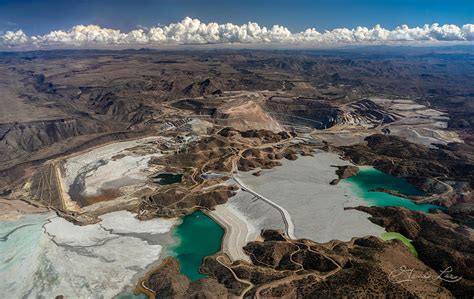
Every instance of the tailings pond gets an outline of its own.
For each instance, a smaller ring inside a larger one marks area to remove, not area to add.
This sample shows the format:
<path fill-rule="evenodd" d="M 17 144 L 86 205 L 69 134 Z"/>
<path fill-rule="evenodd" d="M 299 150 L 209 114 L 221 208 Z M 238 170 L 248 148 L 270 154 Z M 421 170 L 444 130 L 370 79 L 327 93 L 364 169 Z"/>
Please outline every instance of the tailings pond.
<path fill-rule="evenodd" d="M 199 211 L 184 217 L 182 223 L 176 227 L 173 234 L 178 240 L 177 244 L 171 248 L 170 254 L 176 257 L 180 263 L 181 273 L 185 275 L 192 280 L 196 280 L 206 276 L 198 272 L 204 257 L 211 255 L 217 252 L 221 249 L 221 244 L 225 230 L 203 212 Z"/>
<path fill-rule="evenodd" d="M 368 205 L 381 207 L 388 206 L 395 206 L 404 207 L 410 210 L 427 212 L 431 209 L 443 209 L 442 207 L 431 204 L 416 204 L 408 199 L 382 192 L 371 191 L 378 188 L 382 188 L 396 191 L 406 195 L 424 195 L 424 193 L 409 183 L 404 179 L 395 177 L 384 173 L 372 167 L 365 166 L 367 167 L 360 167 L 359 173 L 355 176 L 346 179 L 343 181 L 349 183 L 352 191 L 359 197 L 366 201 Z"/>
<path fill-rule="evenodd" d="M 160 259 L 164 248 L 172 244 L 171 229 L 178 222 L 173 219 L 154 219 L 146 221 L 138 221 L 133 213 L 120 211 L 99 216 L 103 220 L 96 224 L 82 226 L 74 225 L 53 213 L 26 215 L 14 220 L 0 221 L 0 298 L 54 298 L 59 295 L 71 298 L 112 298 L 123 291 L 133 289 L 136 279 L 145 273 L 150 265 Z"/>
<path fill-rule="evenodd" d="M 180 263 L 182 273 L 194 281 L 205 276 L 198 272 L 203 258 L 220 250 L 224 231 L 219 225 L 202 212 L 196 212 L 183 218 L 181 222 L 176 219 L 166 219 L 158 218 L 140 222 L 131 212 L 119 211 L 100 216 L 102 221 L 96 224 L 81 226 L 75 225 L 52 213 L 25 215 L 14 220 L 0 221 L 0 298 L 11 298 L 40 297 L 53 298 L 59 295 L 74 298 L 114 298 L 117 294 L 121 298 L 142 298 L 142 295 L 133 295 L 132 290 L 138 278 L 145 274 L 148 269 L 166 255 L 176 256 Z"/>

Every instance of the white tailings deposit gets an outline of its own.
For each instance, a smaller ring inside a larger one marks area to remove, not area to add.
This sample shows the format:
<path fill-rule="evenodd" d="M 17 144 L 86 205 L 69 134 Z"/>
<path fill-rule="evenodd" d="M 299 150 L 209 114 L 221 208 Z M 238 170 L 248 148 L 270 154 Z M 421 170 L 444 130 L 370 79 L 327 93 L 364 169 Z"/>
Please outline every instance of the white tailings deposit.
<path fill-rule="evenodd" d="M 151 158 L 161 155 L 154 143 L 163 138 L 157 137 L 148 137 L 132 141 L 119 142 L 99 147 L 87 152 L 68 158 L 63 165 L 63 184 L 67 192 L 75 199 L 82 196 L 86 197 L 98 195 L 105 190 L 116 190 L 122 187 L 138 184 L 142 184 L 146 182 L 148 175 L 152 173 L 148 170 L 148 163 Z"/>
<path fill-rule="evenodd" d="M 240 191 L 225 204 L 216 206 L 214 211 L 209 211 L 208 214 L 224 227 L 226 231 L 222 244 L 222 250 L 226 253 L 234 260 L 243 260 L 250 261 L 249 257 L 243 252 L 242 248 L 249 242 L 254 241 L 259 238 L 260 230 L 266 228 L 278 229 L 285 231 L 285 224 L 279 211 L 274 208 L 269 208 L 268 203 L 255 197 L 247 192 Z"/>
<path fill-rule="evenodd" d="M 278 228 L 286 232 L 290 237 L 303 238 L 308 238 L 321 243 L 330 241 L 334 239 L 348 241 L 352 238 L 371 235 L 378 236 L 385 232 L 383 228 L 374 224 L 368 220 L 369 215 L 358 210 L 344 210 L 344 207 L 353 207 L 367 204 L 354 195 L 347 184 L 342 182 L 337 185 L 329 185 L 331 181 L 338 177 L 335 173 L 336 168 L 330 165 L 345 165 L 350 164 L 334 153 L 318 152 L 312 157 L 300 157 L 295 161 L 282 161 L 283 165 L 269 170 L 263 170 L 261 176 L 255 177 L 249 172 L 239 172 L 236 176 L 236 181 L 241 183 L 242 190 L 226 204 L 228 212 L 237 211 L 234 215 L 242 218 L 252 229 L 248 229 L 250 236 L 241 239 L 254 239 L 261 229 L 273 229 Z"/>
<path fill-rule="evenodd" d="M 411 142 L 421 144 L 432 148 L 434 144 L 445 144 L 453 142 L 464 143 L 455 131 L 447 131 L 449 118 L 447 114 L 420 104 L 418 104 L 411 100 L 395 99 L 389 99 L 371 98 L 371 100 L 382 107 L 389 112 L 399 116 L 401 118 L 384 126 L 390 130 L 390 134 L 402 137 Z"/>
<path fill-rule="evenodd" d="M 131 212 L 119 211 L 100 216 L 101 222 L 93 225 L 77 226 L 52 213 L 25 215 L 15 220 L 0 222 L 0 298 L 54 298 L 58 295 L 64 295 L 69 298 L 111 298 L 125 290 L 132 289 L 138 276 L 143 275 L 150 266 L 161 258 L 163 247 L 173 242 L 169 232 L 179 220 L 173 219 L 154 219 L 146 221 L 138 221 Z"/>

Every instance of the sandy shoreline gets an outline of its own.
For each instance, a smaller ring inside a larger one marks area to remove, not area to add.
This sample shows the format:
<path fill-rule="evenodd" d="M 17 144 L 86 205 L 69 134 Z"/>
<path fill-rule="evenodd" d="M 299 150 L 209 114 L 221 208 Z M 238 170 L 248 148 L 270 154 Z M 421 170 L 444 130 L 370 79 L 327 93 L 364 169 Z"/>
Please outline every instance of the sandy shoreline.
<path fill-rule="evenodd" d="M 242 249 L 248 242 L 253 241 L 258 237 L 258 233 L 248 222 L 231 207 L 227 204 L 226 204 L 216 206 L 214 211 L 208 211 L 205 213 L 225 229 L 225 233 L 222 242 L 221 248 L 222 252 L 226 253 L 232 260 L 241 260 L 250 261 L 249 257 L 244 253 Z"/>

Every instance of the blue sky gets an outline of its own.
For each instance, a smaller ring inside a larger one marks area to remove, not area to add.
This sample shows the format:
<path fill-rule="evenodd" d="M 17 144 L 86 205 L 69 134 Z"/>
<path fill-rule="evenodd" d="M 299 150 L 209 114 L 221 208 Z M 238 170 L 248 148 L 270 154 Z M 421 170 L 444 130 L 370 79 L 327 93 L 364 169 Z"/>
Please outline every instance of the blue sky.
<path fill-rule="evenodd" d="M 274 0 L 269 1 L 247 0 L 230 1 L 220 0 L 136 0 L 132 1 L 122 0 L 77 0 L 73 1 L 59 0 L 0 0 L 0 31 L 22 29 L 30 35 L 47 33 L 52 30 L 67 29 L 78 24 L 93 24 L 126 31 L 142 26 L 151 26 L 179 21 L 186 16 L 197 18 L 204 22 L 232 23 L 239 24 L 254 21 L 265 26 L 276 24 L 284 25 L 292 31 L 299 31 L 311 27 L 321 30 L 339 27 L 373 26 L 378 23 L 387 28 L 392 28 L 398 25 L 420 26 L 427 23 L 453 24 L 460 25 L 474 22 L 474 0 L 453 0 L 449 1 L 429 0 L 376 0 L 359 1 L 337 0 L 324 1 L 310 0 L 294 0 L 290 1 Z"/>

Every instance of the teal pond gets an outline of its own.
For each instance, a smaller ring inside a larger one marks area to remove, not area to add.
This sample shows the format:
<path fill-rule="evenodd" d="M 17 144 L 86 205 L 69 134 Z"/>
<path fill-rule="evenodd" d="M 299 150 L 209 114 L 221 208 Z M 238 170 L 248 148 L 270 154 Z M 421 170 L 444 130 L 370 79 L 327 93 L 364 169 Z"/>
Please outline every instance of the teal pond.
<path fill-rule="evenodd" d="M 378 188 L 382 188 L 394 190 L 406 195 L 424 195 L 424 193 L 404 179 L 395 177 L 384 173 L 372 167 L 365 166 L 360 168 L 359 173 L 355 176 L 346 179 L 343 181 L 349 183 L 351 190 L 358 196 L 368 203 L 368 205 L 381 207 L 388 206 L 396 206 L 406 208 L 410 210 L 427 212 L 431 209 L 437 209 L 444 210 L 445 208 L 437 205 L 429 204 L 416 204 L 412 201 L 408 199 L 383 192 L 370 191 Z"/>
<path fill-rule="evenodd" d="M 224 234 L 224 229 L 207 215 L 199 211 L 183 218 L 183 222 L 174 229 L 173 234 L 179 242 L 171 248 L 170 254 L 178 259 L 181 269 L 181 273 L 192 280 L 197 280 L 206 276 L 198 272 L 204 257 L 211 255 L 217 252 L 221 249 L 221 244 Z"/>

